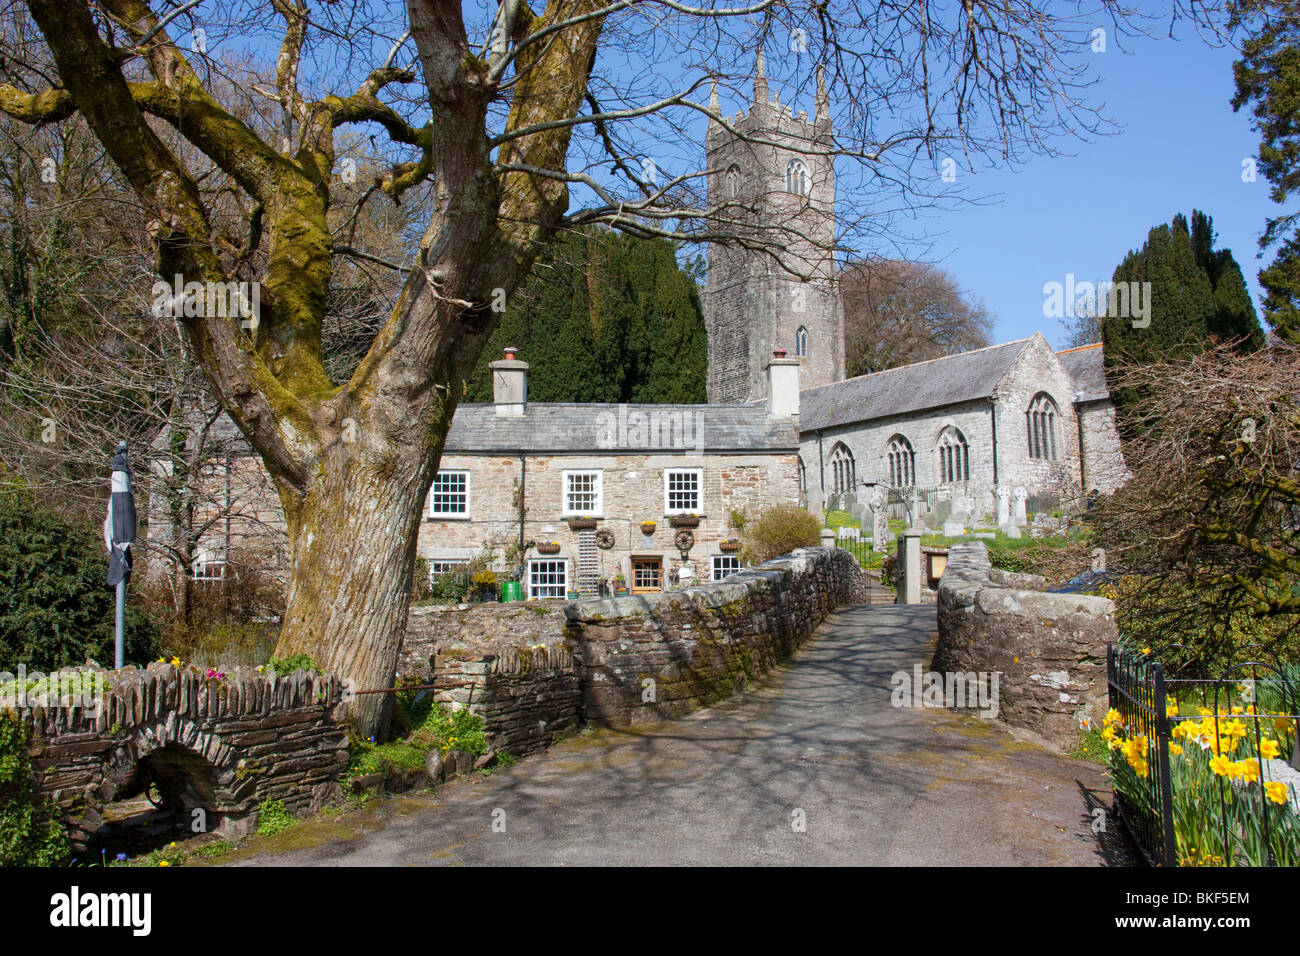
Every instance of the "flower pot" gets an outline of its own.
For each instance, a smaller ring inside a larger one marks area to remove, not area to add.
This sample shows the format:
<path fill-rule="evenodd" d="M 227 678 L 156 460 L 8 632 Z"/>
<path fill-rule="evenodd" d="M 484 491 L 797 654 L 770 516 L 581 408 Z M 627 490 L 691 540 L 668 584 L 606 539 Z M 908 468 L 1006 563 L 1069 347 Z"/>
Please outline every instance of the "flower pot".
<path fill-rule="evenodd" d="M 640 527 L 643 534 L 653 534 L 656 529 L 656 522 L 650 521 L 642 522 Z"/>
<path fill-rule="evenodd" d="M 670 521 L 671 526 L 679 528 L 694 528 L 699 526 L 701 518 L 697 515 L 684 514 L 671 516 Z"/>
<path fill-rule="evenodd" d="M 615 588 L 615 596 L 627 596 L 629 592 L 626 586 L 620 586 Z"/>
<path fill-rule="evenodd" d="M 734 539 L 724 540 L 719 543 L 720 550 L 725 553 L 733 553 L 738 551 L 741 546 L 741 541 Z"/>
<path fill-rule="evenodd" d="M 597 526 L 597 520 L 594 518 L 569 518 L 568 522 L 570 529 L 574 531 L 587 530 L 594 530 Z"/>
<path fill-rule="evenodd" d="M 551 555 L 560 553 L 561 548 L 558 542 L 552 543 L 541 543 L 536 546 L 536 550 L 541 554 Z"/>
<path fill-rule="evenodd" d="M 572 601 L 573 600 L 579 600 L 581 596 L 580 592 L 571 590 L 567 592 L 567 599 Z"/>

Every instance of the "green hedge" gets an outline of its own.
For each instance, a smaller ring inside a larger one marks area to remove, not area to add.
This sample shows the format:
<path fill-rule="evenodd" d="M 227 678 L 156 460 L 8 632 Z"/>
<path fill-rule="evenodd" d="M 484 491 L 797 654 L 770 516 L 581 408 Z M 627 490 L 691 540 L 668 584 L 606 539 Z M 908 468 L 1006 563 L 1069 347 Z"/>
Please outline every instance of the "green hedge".
<path fill-rule="evenodd" d="M 0 866 L 54 866 L 66 863 L 70 855 L 70 845 L 62 824 L 49 816 L 37 802 L 31 782 L 31 768 L 23 728 L 10 712 L 0 712 Z"/>
<path fill-rule="evenodd" d="M 114 592 L 105 584 L 108 562 L 100 530 L 72 525 L 53 509 L 35 504 L 32 493 L 24 488 L 11 484 L 0 488 L 0 671 L 15 672 L 20 663 L 30 670 L 47 671 L 66 666 L 83 664 L 89 656 L 105 666 L 112 666 L 114 631 Z M 142 664 L 158 656 L 159 633 L 139 610 L 128 603 L 126 640 L 128 661 Z"/>

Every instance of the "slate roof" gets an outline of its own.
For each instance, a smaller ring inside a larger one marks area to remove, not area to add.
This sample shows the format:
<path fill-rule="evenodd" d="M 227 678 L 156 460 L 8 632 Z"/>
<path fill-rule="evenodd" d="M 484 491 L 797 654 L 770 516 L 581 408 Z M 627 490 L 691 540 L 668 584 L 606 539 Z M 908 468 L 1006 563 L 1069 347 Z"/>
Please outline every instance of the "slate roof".
<path fill-rule="evenodd" d="M 1057 357 L 1074 382 L 1082 401 L 1092 401 L 1110 397 L 1104 375 L 1102 342 L 1057 352 Z"/>
<path fill-rule="evenodd" d="M 644 451 L 694 451 L 701 437 L 704 452 L 766 453 L 798 449 L 798 433 L 792 421 L 769 416 L 763 403 L 743 405 L 678 405 L 570 403 L 528 403 L 525 416 L 497 416 L 493 403 L 458 405 L 444 448 L 444 453 L 545 453 L 568 452 L 599 454 Z M 635 433 L 637 411 L 645 415 L 648 424 L 652 413 L 658 417 L 657 441 L 649 438 L 644 445 Z M 620 415 L 625 423 L 618 434 Z M 668 417 L 675 413 L 682 416 L 679 420 Z"/>
<path fill-rule="evenodd" d="M 863 421 L 910 413 L 991 396 L 994 388 L 1021 353 L 1030 339 L 1025 338 L 1005 343 L 861 376 L 802 392 L 800 396 L 801 428 L 806 431 L 846 425 Z"/>

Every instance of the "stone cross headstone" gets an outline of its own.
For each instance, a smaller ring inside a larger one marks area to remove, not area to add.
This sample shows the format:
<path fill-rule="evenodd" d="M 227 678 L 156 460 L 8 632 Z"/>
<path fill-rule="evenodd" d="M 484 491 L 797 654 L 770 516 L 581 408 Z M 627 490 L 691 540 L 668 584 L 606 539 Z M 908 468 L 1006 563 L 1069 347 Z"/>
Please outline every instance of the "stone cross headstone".
<path fill-rule="evenodd" d="M 1013 521 L 1016 526 L 1023 527 L 1027 524 L 1026 505 L 1028 494 L 1026 489 L 1022 487 L 1015 487 L 1013 494 L 1014 504 Z"/>
<path fill-rule="evenodd" d="M 1010 524 L 1010 512 L 1009 508 L 1010 490 L 1007 486 L 999 486 L 996 491 L 997 497 L 997 522 L 1000 528 Z"/>

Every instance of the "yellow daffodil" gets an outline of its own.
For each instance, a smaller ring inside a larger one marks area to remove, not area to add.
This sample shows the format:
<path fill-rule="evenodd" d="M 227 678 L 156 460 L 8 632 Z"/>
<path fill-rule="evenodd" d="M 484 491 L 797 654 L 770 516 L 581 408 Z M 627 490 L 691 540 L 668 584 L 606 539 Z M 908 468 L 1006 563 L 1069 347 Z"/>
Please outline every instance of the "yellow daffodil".
<path fill-rule="evenodd" d="M 1111 707 L 1105 715 L 1103 721 L 1104 726 L 1109 727 L 1119 723 L 1121 718 L 1119 712 L 1115 709 Z"/>
<path fill-rule="evenodd" d="M 1234 764 L 1238 769 L 1238 773 L 1237 777 L 1249 783 L 1257 783 L 1260 779 L 1260 771 L 1258 761 L 1251 759 L 1247 759 Z"/>
<path fill-rule="evenodd" d="M 1287 786 L 1277 781 L 1271 781 L 1264 784 L 1265 793 L 1268 799 L 1278 804 L 1284 804 L 1288 801 L 1289 795 Z"/>
<path fill-rule="evenodd" d="M 1170 753 L 1173 755 L 1181 755 L 1183 752 L 1183 748 L 1177 744 L 1172 743 L 1169 745 Z"/>
<path fill-rule="evenodd" d="M 158 865 L 161 867 L 166 867 L 170 866 L 169 861 L 165 860 L 161 860 Z"/>
<path fill-rule="evenodd" d="M 1279 757 L 1281 752 L 1278 742 L 1270 738 L 1265 738 L 1261 741 L 1260 750 L 1261 755 L 1266 759 L 1274 759 Z"/>
<path fill-rule="evenodd" d="M 1179 712 L 1177 701 L 1170 700 L 1167 704 L 1166 712 L 1168 716 L 1178 716 Z"/>
<path fill-rule="evenodd" d="M 1210 762 L 1210 768 L 1217 776 L 1228 776 L 1232 763 L 1224 756 L 1219 755 L 1212 758 Z"/>

